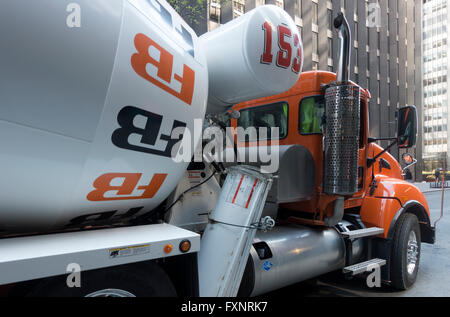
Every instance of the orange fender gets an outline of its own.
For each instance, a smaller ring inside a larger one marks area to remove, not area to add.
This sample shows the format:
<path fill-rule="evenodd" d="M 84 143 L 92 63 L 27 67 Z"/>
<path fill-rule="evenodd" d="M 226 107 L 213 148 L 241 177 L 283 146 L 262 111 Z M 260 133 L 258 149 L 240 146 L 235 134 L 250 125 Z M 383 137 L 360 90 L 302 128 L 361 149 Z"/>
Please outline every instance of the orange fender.
<path fill-rule="evenodd" d="M 360 215 L 363 223 L 368 227 L 376 226 L 384 229 L 383 237 L 387 239 L 392 238 L 395 224 L 400 215 L 405 212 L 409 212 L 415 214 L 418 218 L 420 224 L 423 242 L 434 243 L 434 230 L 431 226 L 430 214 L 428 204 L 422 192 L 415 186 L 401 179 L 389 177 L 381 174 L 377 174 L 368 189 L 362 203 Z"/>

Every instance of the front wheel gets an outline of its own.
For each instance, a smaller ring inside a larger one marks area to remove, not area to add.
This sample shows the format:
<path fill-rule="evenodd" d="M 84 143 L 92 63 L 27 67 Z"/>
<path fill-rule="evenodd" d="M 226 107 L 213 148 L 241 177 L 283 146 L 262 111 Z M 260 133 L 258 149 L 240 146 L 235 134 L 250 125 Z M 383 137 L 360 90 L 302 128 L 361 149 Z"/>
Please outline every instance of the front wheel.
<path fill-rule="evenodd" d="M 413 285 L 417 277 L 419 265 L 421 246 L 421 238 L 419 222 L 416 216 L 410 213 L 404 213 L 399 218 L 395 226 L 393 240 L 393 245 L 391 257 L 391 265 L 390 269 L 392 286 L 400 290 L 405 290 Z"/>

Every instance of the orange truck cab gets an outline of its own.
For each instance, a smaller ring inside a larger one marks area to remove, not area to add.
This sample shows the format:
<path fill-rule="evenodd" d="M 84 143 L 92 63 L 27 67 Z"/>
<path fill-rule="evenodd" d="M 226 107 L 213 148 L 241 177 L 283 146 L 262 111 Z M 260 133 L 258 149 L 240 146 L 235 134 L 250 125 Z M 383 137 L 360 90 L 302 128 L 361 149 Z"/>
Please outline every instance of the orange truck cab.
<path fill-rule="evenodd" d="M 401 263 L 408 259 L 416 263 L 420 249 L 420 242 L 434 243 L 435 231 L 431 224 L 428 204 L 422 192 L 412 184 L 404 180 L 403 171 L 400 163 L 369 136 L 369 117 L 368 106 L 371 96 L 369 90 L 360 88 L 359 142 L 357 152 L 357 166 L 352 167 L 357 175 L 356 192 L 343 196 L 343 215 L 339 218 L 348 220 L 358 229 L 366 231 L 372 227 L 374 235 L 370 240 L 369 259 L 375 256 L 386 260 L 386 264 L 382 269 L 382 279 L 404 290 L 414 282 L 417 269 L 415 265 L 406 265 L 409 275 L 400 272 L 404 267 Z M 323 131 L 325 123 L 325 88 L 337 80 L 335 73 L 322 71 L 303 72 L 294 87 L 281 94 L 237 104 L 233 109 L 239 112 L 240 118 L 231 120 L 231 127 L 279 127 L 279 139 L 267 141 L 269 145 L 273 142 L 278 142 L 280 146 L 300 146 L 312 156 L 314 166 L 304 168 L 296 178 L 313 177 L 311 181 L 314 185 L 308 195 L 296 201 L 278 203 L 277 222 L 316 227 L 327 226 L 327 222 L 336 212 L 336 207 L 340 195 L 324 193 L 324 185 L 327 180 L 324 171 L 328 162 L 324 162 L 325 152 L 324 147 L 325 135 Z M 237 148 L 257 146 L 257 140 L 240 140 L 236 138 Z M 411 147 L 415 141 L 415 133 L 413 139 L 403 140 L 395 140 L 393 144 L 403 148 Z M 401 112 L 411 112 L 415 115 L 415 107 L 407 107 Z M 340 221 L 334 225 L 339 231 Z M 348 82 L 353 86 L 357 86 L 354 82 Z M 414 228 L 408 231 L 404 227 Z"/>

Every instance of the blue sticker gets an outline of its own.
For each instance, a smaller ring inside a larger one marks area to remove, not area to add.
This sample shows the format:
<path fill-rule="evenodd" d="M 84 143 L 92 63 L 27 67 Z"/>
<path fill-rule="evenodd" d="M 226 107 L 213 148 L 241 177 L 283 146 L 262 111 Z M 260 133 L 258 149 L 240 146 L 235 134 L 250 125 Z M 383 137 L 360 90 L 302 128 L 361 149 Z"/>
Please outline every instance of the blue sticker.
<path fill-rule="evenodd" d="M 269 261 L 265 261 L 263 264 L 263 268 L 265 271 L 269 271 L 272 268 L 273 264 L 273 263 Z"/>

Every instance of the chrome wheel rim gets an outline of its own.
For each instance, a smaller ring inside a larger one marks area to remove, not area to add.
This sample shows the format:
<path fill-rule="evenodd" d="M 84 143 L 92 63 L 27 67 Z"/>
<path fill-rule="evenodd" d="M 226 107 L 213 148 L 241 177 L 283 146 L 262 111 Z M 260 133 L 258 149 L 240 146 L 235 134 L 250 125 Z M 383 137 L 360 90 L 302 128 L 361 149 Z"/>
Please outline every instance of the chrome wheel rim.
<path fill-rule="evenodd" d="M 416 235 L 414 231 L 411 231 L 408 238 L 407 251 L 407 271 L 409 275 L 412 275 L 417 265 L 419 253 L 419 248 Z"/>
<path fill-rule="evenodd" d="M 136 297 L 136 296 L 129 292 L 123 290 L 117 289 L 103 289 L 86 295 L 86 297 Z"/>

